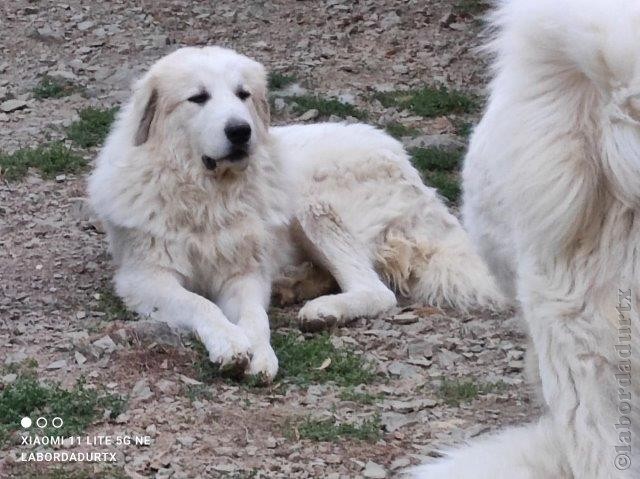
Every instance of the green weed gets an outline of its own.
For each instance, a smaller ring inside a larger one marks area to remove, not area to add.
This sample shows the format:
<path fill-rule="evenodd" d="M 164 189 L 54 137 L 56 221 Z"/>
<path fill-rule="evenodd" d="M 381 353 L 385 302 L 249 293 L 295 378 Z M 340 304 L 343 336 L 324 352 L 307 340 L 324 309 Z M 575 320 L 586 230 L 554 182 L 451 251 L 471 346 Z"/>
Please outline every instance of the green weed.
<path fill-rule="evenodd" d="M 80 379 L 72 389 L 68 391 L 55 384 L 41 384 L 33 372 L 21 374 L 13 383 L 6 386 L 0 393 L 0 445 L 7 441 L 12 432 L 20 429 L 19 418 L 40 416 L 49 417 L 59 417 L 63 419 L 63 425 L 59 428 L 53 428 L 50 420 L 46 428 L 38 431 L 39 435 L 69 436 L 79 434 L 85 430 L 90 424 L 101 416 L 105 410 L 110 410 L 110 418 L 115 418 L 123 410 L 125 402 L 122 398 L 112 395 L 100 395 L 96 390 L 87 388 L 84 380 Z"/>
<path fill-rule="evenodd" d="M 61 142 L 56 142 L 48 145 L 29 149 L 21 149 L 9 154 L 4 154 L 0 153 L 0 176 L 9 181 L 19 180 L 25 176 L 29 168 L 37 168 L 45 178 L 51 178 L 62 173 L 75 173 L 81 171 L 86 165 L 86 160 L 71 150 Z"/>
<path fill-rule="evenodd" d="M 375 97 L 386 107 L 398 107 L 403 109 L 407 109 L 418 115 L 425 117 L 434 117 L 451 114 L 455 114 L 470 113 L 476 111 L 479 105 L 478 99 L 474 96 L 455 90 L 451 90 L 443 86 L 437 87 L 425 86 L 419 89 L 404 91 L 382 92 L 376 94 Z"/>
<path fill-rule="evenodd" d="M 374 416 L 373 418 L 364 420 L 362 423 L 335 423 L 332 419 L 324 420 L 319 420 L 307 418 L 294 426 L 289 425 L 287 435 L 294 438 L 307 439 L 315 441 L 332 442 L 338 441 L 342 439 L 354 439 L 363 441 L 374 442 L 380 439 L 382 435 L 382 425 L 378 416 Z"/>
<path fill-rule="evenodd" d="M 72 94 L 80 90 L 79 88 L 71 82 L 67 80 L 56 78 L 54 78 L 44 75 L 40 80 L 38 84 L 34 87 L 33 92 L 34 97 L 38 99 L 57 98 L 61 98 Z"/>
<path fill-rule="evenodd" d="M 299 114 L 301 114 L 309 110 L 316 109 L 319 113 L 319 117 L 324 118 L 334 115 L 342 118 L 353 117 L 362 120 L 366 119 L 367 115 L 364 111 L 360 110 L 353 105 L 342 102 L 336 99 L 328 99 L 322 98 L 316 95 L 307 95 L 294 98 L 293 111 Z"/>
<path fill-rule="evenodd" d="M 104 109 L 90 107 L 79 111 L 79 119 L 70 125 L 67 131 L 68 138 L 75 142 L 79 146 L 85 148 L 97 146 L 101 144 L 106 139 L 118 109 L 114 108 Z"/>

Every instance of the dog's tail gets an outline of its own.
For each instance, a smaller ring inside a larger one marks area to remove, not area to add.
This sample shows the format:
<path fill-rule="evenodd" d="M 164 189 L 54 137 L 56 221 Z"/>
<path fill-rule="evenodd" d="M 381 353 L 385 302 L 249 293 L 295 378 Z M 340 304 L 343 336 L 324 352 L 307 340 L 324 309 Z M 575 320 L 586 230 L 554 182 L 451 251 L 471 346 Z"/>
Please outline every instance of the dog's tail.
<path fill-rule="evenodd" d="M 406 471 L 416 479 L 548 479 L 569 479 L 573 477 L 566 465 L 561 452 L 560 441 L 549 421 L 545 418 L 541 422 L 518 428 L 513 428 L 496 435 L 479 440 L 472 447 L 448 454 L 445 450 L 445 458 L 432 464 L 425 464 Z"/>
<path fill-rule="evenodd" d="M 491 89 L 502 97 L 492 96 L 492 103 L 496 106 L 502 101 L 520 101 L 530 109 L 514 114 L 527 119 L 523 130 L 546 129 L 553 123 L 557 132 L 578 131 L 591 142 L 601 159 L 596 167 L 601 168 L 620 200 L 636 205 L 640 200 L 640 114 L 640 2 L 635 0 L 498 0 L 498 7 L 488 19 L 497 34 L 486 48 L 494 57 L 495 78 Z M 593 159 L 585 158 L 586 169 Z M 513 117 L 504 121 L 519 121 Z"/>
<path fill-rule="evenodd" d="M 421 185 L 423 189 L 422 202 L 410 217 L 405 217 L 403 222 L 387 229 L 377 254 L 377 269 L 390 285 L 399 293 L 415 302 L 435 306 L 450 306 L 463 311 L 479 308 L 498 310 L 506 306 L 505 300 L 487 266 L 474 249 L 468 236 L 456 218 L 450 214 L 432 189 Z"/>

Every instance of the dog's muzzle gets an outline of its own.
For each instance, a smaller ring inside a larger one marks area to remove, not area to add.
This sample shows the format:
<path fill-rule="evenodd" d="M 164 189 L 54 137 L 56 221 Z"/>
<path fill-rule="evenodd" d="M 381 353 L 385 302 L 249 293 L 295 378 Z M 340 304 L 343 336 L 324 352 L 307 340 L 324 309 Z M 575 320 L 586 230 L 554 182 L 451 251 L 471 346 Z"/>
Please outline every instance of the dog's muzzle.
<path fill-rule="evenodd" d="M 224 157 L 217 159 L 211 157 L 206 155 L 202 155 L 202 160 L 204 165 L 207 169 L 212 171 L 215 170 L 219 163 L 228 162 L 232 164 L 246 159 L 249 155 L 248 151 L 244 148 L 234 148 L 231 153 Z"/>

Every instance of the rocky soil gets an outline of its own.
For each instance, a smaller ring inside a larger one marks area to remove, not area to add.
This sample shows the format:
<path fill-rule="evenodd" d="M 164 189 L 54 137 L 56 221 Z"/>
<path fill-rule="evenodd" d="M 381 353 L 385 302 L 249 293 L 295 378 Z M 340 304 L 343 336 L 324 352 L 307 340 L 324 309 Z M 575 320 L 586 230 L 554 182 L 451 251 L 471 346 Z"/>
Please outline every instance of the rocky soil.
<path fill-rule="evenodd" d="M 33 172 L 20 182 L 0 182 L 0 394 L 16 380 L 10 366 L 35 359 L 39 378 L 71 388 L 82 375 L 91 387 L 127 398 L 125 409 L 114 418 L 98 418 L 84 433 L 92 436 L 134 434 L 151 437 L 151 445 L 109 447 L 119 455 L 114 471 L 107 472 L 102 464 L 49 465 L 16 463 L 19 453 L 32 449 L 10 441 L 0 449 L 0 477 L 130 477 L 183 478 L 210 477 L 397 477 L 403 468 L 437 456 L 440 448 L 536 415 L 522 376 L 524 340 L 508 314 L 464 313 L 406 306 L 383 318 L 363 319 L 331 333 L 331 345 L 365 357 L 376 377 L 367 384 L 353 388 L 319 379 L 305 385 L 284 376 L 268 387 L 247 386 L 240 381 L 202 376 L 202 358 L 190 339 L 128 321 L 128 315 L 106 304 L 111 270 L 103 236 L 84 205 L 85 177 L 71 174 L 47 181 Z M 0 30 L 0 151 L 8 152 L 65 138 L 65 128 L 77 118 L 77 111 L 88 106 L 116 107 L 128 96 L 130 81 L 156 59 L 179 46 L 214 44 L 232 47 L 265 63 L 270 70 L 296 77 L 299 88 L 350 103 L 369 112 L 368 121 L 383 126 L 394 121 L 419 130 L 421 135 L 454 135 L 457 128 L 445 117 L 427 119 L 383 106 L 371 97 L 375 91 L 400 90 L 430 82 L 481 94 L 487 66 L 473 50 L 483 40 L 476 14 L 448 0 L 197 1 L 173 0 L 142 2 L 115 0 L 106 2 L 17 0 L 3 3 Z M 338 432 L 318 442 L 297 427 L 306 420 L 330 420 L 337 424 L 374 424 L 374 437 L 361 439 Z M 82 91 L 62 98 L 36 99 L 32 91 L 44 74 L 80 85 Z M 295 308 L 273 310 L 275 332 L 295 334 Z M 304 121 L 283 100 L 275 101 L 274 122 Z M 88 148 L 80 153 L 90 160 L 97 150 Z M 316 368 L 332 368 L 320 360 Z M 68 472 L 51 475 L 59 467 Z"/>

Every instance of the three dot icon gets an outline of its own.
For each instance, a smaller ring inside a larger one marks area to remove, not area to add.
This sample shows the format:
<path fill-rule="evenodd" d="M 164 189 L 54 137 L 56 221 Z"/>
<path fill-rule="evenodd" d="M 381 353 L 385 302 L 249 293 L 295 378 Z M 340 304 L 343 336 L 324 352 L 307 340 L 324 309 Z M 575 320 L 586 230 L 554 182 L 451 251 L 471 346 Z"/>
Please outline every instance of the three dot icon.
<path fill-rule="evenodd" d="M 22 428 L 26 429 L 30 428 L 33 424 L 32 418 L 27 417 L 23 417 L 20 422 Z M 48 423 L 47 418 L 43 417 L 38 417 L 36 420 L 36 426 L 41 429 L 47 427 Z M 51 421 L 51 426 L 57 429 L 63 426 L 63 422 L 62 418 L 58 417 L 54 417 Z"/>

